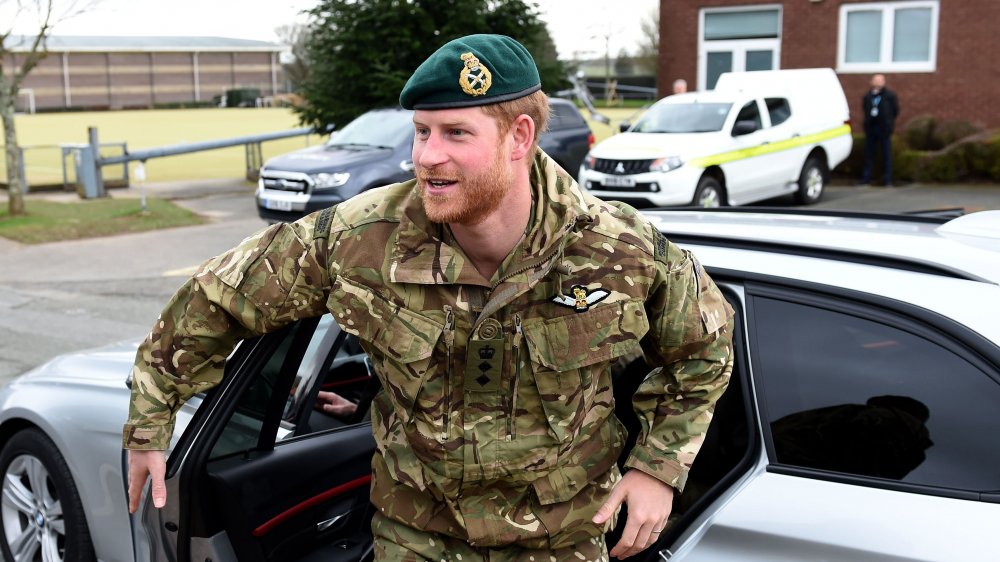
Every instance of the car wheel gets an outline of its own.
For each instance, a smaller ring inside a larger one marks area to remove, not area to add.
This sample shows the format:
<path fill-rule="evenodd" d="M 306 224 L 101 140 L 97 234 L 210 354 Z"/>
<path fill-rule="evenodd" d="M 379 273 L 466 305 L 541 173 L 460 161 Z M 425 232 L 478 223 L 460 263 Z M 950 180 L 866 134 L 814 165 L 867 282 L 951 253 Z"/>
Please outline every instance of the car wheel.
<path fill-rule="evenodd" d="M 3 474 L 0 516 L 4 538 L 0 543 L 5 559 L 14 562 L 31 561 L 93 562 L 95 557 L 80 498 L 66 462 L 50 439 L 38 429 L 26 429 L 15 434 L 6 444 L 0 454 L 0 470 Z"/>
<path fill-rule="evenodd" d="M 827 173 L 826 168 L 821 159 L 811 155 L 806 161 L 800 174 L 796 195 L 796 199 L 799 204 L 812 204 L 817 202 L 822 196 L 824 190 Z"/>
<path fill-rule="evenodd" d="M 700 180 L 692 202 L 693 206 L 708 208 L 713 208 L 725 205 L 725 198 L 723 190 L 719 182 L 714 177 L 708 176 L 704 176 Z"/>

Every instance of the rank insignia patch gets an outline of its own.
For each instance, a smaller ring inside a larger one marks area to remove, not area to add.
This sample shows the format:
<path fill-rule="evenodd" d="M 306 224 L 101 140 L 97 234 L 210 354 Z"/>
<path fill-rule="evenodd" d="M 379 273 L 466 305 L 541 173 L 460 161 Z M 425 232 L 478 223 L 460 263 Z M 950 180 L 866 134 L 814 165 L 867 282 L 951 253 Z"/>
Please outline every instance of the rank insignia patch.
<path fill-rule="evenodd" d="M 492 84 L 492 74 L 479 60 L 473 53 L 468 52 L 461 55 L 461 58 L 464 62 L 464 67 L 460 74 L 459 83 L 463 91 L 467 94 L 474 96 L 478 96 L 485 95 Z"/>
<path fill-rule="evenodd" d="M 577 312 L 585 312 L 589 310 L 590 306 L 599 302 L 607 297 L 610 293 L 603 289 L 596 289 L 592 290 L 580 285 L 574 285 L 571 290 L 571 295 L 560 295 L 553 298 L 552 301 L 560 305 L 572 308 Z"/>

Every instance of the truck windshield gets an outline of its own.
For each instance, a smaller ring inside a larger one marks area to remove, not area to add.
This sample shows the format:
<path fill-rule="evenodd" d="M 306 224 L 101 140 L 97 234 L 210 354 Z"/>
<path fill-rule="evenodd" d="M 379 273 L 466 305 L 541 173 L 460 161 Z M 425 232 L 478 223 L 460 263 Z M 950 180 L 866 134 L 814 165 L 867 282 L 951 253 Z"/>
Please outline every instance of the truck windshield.
<path fill-rule="evenodd" d="M 690 133 L 713 132 L 721 130 L 732 105 L 727 103 L 670 103 L 656 105 L 649 109 L 630 130 L 630 132 L 647 133 Z"/>
<path fill-rule="evenodd" d="M 413 132 L 412 111 L 381 110 L 366 112 L 349 123 L 342 129 L 331 134 L 325 146 L 334 147 L 365 148 L 365 147 L 388 148 L 396 147 L 412 138 Z"/>

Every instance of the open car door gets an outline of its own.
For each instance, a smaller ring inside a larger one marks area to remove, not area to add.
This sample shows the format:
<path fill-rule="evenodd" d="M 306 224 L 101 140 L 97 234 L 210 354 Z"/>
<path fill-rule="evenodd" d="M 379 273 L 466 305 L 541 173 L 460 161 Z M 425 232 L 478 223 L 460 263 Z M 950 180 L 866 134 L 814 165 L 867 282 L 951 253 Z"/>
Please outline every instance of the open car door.
<path fill-rule="evenodd" d="M 168 458 L 167 477 L 168 505 L 160 511 L 152 507 L 147 497 L 141 507 L 141 524 L 135 533 L 136 561 L 199 560 L 257 562 L 357 561 L 371 558 L 370 460 L 376 446 L 365 413 L 378 384 L 356 339 L 346 333 L 328 316 L 303 320 L 274 333 L 243 342 L 228 360 L 224 381 L 208 395 Z M 358 412 L 338 420 L 314 407 L 318 393 L 325 388 L 358 403 Z"/>

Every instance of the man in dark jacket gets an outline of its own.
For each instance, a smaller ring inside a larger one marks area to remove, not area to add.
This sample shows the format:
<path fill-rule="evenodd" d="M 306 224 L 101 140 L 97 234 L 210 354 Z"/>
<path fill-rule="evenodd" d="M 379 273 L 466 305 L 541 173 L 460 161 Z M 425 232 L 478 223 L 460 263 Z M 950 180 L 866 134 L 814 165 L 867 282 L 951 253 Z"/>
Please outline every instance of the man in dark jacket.
<path fill-rule="evenodd" d="M 885 184 L 888 188 L 892 186 L 892 151 L 891 144 L 895 121 L 899 113 L 899 105 L 897 95 L 885 86 L 885 76 L 881 74 L 875 74 L 871 80 L 871 88 L 865 95 L 862 102 L 863 107 L 865 142 L 865 159 L 863 173 L 860 184 L 865 185 L 870 184 L 872 170 L 876 149 L 880 146 L 884 164 Z"/>

